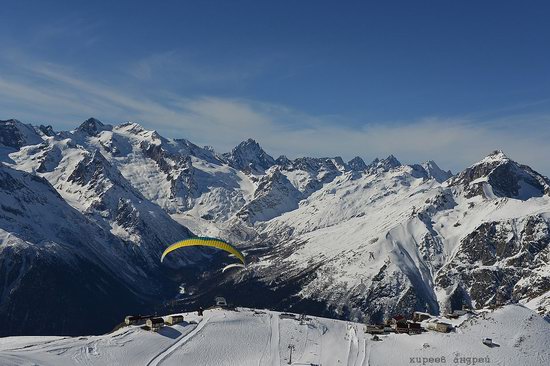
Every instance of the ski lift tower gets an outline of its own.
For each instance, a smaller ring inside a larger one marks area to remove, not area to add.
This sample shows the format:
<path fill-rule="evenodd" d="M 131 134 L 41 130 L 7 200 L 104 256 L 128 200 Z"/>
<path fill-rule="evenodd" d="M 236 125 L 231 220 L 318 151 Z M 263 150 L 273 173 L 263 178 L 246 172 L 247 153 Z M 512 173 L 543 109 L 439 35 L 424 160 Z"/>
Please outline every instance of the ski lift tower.
<path fill-rule="evenodd" d="M 292 353 L 295 349 L 295 346 L 291 344 L 290 343 L 288 347 L 289 351 L 289 359 L 288 364 L 291 365 L 292 363 Z"/>

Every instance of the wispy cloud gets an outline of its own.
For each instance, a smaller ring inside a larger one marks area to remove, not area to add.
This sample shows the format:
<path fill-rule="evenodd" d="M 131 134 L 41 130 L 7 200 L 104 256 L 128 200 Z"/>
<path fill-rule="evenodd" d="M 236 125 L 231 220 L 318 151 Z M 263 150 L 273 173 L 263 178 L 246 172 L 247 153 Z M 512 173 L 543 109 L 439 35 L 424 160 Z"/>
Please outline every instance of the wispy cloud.
<path fill-rule="evenodd" d="M 229 58 L 223 60 L 209 59 L 208 63 L 204 61 L 205 55 L 200 55 L 195 52 L 185 52 L 181 50 L 172 50 L 149 55 L 132 63 L 124 69 L 127 74 L 141 81 L 152 82 L 170 83 L 174 80 L 181 80 L 188 86 L 221 86 L 230 85 L 234 88 L 236 84 L 248 82 L 260 75 L 271 61 L 267 58 L 255 58 L 247 60 L 240 60 L 238 64 Z"/>
<path fill-rule="evenodd" d="M 341 156 L 348 158 L 358 155 L 368 159 L 393 153 L 404 162 L 416 162 L 434 159 L 444 168 L 450 168 L 455 171 L 475 162 L 494 149 L 501 148 L 513 158 L 545 173 L 550 172 L 550 143 L 550 117 L 546 115 L 516 115 L 506 118 L 483 120 L 479 118 L 428 118 L 407 122 L 358 124 L 342 123 L 346 118 L 339 116 L 314 116 L 280 105 L 245 99 L 205 96 L 185 97 L 163 90 L 158 90 L 160 97 L 121 86 L 109 85 L 84 77 L 74 70 L 57 65 L 20 62 L 15 73 L 0 77 L 0 109 L 4 117 L 14 117 L 33 122 L 50 121 L 60 128 L 74 127 L 77 119 L 96 116 L 112 123 L 132 120 L 171 136 L 187 138 L 196 143 L 213 145 L 217 150 L 226 151 L 247 137 L 255 137 L 272 155 L 285 154 L 291 157 L 302 156 Z M 133 71 L 145 79 L 150 74 L 149 66 L 143 66 L 142 70 Z"/>
<path fill-rule="evenodd" d="M 172 69 L 177 63 L 176 55 L 174 51 L 167 52 L 154 54 L 139 60 L 130 64 L 125 70 L 132 76 L 140 80 L 151 80 L 157 71 L 158 72 L 160 68 L 164 70 L 167 68 Z"/>

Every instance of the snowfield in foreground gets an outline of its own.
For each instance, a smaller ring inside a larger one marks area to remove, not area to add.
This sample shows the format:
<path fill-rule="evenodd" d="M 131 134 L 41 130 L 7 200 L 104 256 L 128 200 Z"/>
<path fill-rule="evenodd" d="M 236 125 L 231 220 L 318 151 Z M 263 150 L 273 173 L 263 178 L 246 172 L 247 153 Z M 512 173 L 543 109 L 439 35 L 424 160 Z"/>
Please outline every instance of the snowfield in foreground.
<path fill-rule="evenodd" d="M 292 365 L 358 365 L 395 365 L 426 364 L 442 364 L 445 357 L 445 364 L 469 364 L 473 362 L 492 365 L 550 365 L 550 324 L 537 314 L 521 305 L 509 305 L 481 316 L 459 319 L 457 328 L 449 334 L 427 332 L 420 335 L 392 334 L 380 337 L 382 341 L 373 341 L 362 324 L 316 317 L 311 317 L 301 324 L 298 320 L 280 318 L 280 313 L 239 308 L 238 311 L 215 309 L 206 311 L 203 318 L 192 313 L 184 314 L 184 322 L 174 326 L 166 326 L 157 333 L 146 331 L 137 326 L 124 327 L 110 334 L 86 337 L 8 337 L 0 340 L 0 365 L 182 365 L 243 366 L 250 365 L 271 366 L 288 364 L 289 344 L 294 346 Z M 489 348 L 481 342 L 484 337 L 492 338 L 495 345 Z"/>

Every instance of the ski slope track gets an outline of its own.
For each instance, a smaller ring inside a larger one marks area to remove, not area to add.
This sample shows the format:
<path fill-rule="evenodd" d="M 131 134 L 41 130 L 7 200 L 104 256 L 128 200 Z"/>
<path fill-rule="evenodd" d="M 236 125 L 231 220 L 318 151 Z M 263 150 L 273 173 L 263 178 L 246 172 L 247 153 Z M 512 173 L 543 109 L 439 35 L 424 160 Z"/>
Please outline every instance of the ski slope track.
<path fill-rule="evenodd" d="M 206 324 L 208 322 L 208 318 L 206 318 L 201 320 L 195 329 L 194 329 L 186 335 L 181 337 L 179 340 L 162 352 L 157 356 L 147 363 L 147 366 L 157 366 L 159 365 L 174 352 L 184 344 L 189 341 L 192 337 L 199 333 Z"/>

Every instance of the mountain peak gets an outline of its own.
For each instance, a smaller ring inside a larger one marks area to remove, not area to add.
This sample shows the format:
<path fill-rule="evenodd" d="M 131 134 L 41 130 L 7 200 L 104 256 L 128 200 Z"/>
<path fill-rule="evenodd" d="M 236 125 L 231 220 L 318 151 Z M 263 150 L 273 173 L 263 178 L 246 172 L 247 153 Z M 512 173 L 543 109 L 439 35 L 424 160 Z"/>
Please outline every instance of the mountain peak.
<path fill-rule="evenodd" d="M 512 160 L 500 150 L 495 150 L 490 154 L 479 162 L 469 167 L 453 178 L 450 182 L 451 185 L 464 185 L 467 197 L 471 197 L 481 195 L 487 198 L 502 197 L 506 197 L 526 200 L 532 197 L 539 197 L 545 195 L 550 195 L 550 180 L 532 169 L 528 166 L 520 164 Z"/>
<path fill-rule="evenodd" d="M 495 150 L 494 150 L 488 155 L 491 156 L 502 156 L 506 157 L 505 152 L 504 154 L 503 150 L 497 149 Z"/>
<path fill-rule="evenodd" d="M 363 171 L 367 169 L 367 165 L 361 157 L 357 156 L 356 156 L 347 163 L 347 164 L 351 170 L 358 171 Z"/>
<path fill-rule="evenodd" d="M 283 167 L 287 167 L 291 165 L 292 163 L 290 159 L 285 155 L 280 155 L 276 160 L 276 164 Z"/>
<path fill-rule="evenodd" d="M 431 160 L 429 160 L 421 164 L 422 168 L 427 172 L 428 177 L 433 178 L 437 181 L 441 183 L 452 177 L 452 173 L 449 169 L 449 171 L 445 171 L 440 168 L 436 163 L 435 161 Z"/>
<path fill-rule="evenodd" d="M 0 124 L 9 124 L 11 125 L 15 124 L 19 124 L 23 123 L 16 119 L 11 118 L 13 119 L 4 120 L 0 120 Z"/>
<path fill-rule="evenodd" d="M 484 164 L 488 164 L 486 163 L 492 164 L 511 161 L 511 159 L 501 150 L 495 150 L 492 152 L 479 162 L 473 165 Z"/>
<path fill-rule="evenodd" d="M 376 171 L 380 170 L 384 171 L 388 171 L 392 169 L 402 165 L 397 159 L 394 155 L 390 154 L 387 158 L 381 160 L 377 158 L 376 158 L 366 167 L 370 171 Z"/>
<path fill-rule="evenodd" d="M 248 149 L 252 149 L 256 151 L 261 150 L 259 143 L 252 138 L 248 138 L 237 145 L 233 150 L 233 151 L 238 150 Z"/>
<path fill-rule="evenodd" d="M 37 132 L 38 130 L 40 134 L 41 133 L 46 136 L 53 136 L 55 135 L 55 131 L 54 131 L 52 126 L 50 125 L 44 126 L 46 125 L 40 125 L 39 127 L 38 125 Z"/>
<path fill-rule="evenodd" d="M 117 126 L 116 128 L 130 132 L 135 133 L 139 133 L 144 131 L 144 128 L 139 124 L 135 122 L 128 121 Z"/>
<path fill-rule="evenodd" d="M 396 167 L 401 165 L 401 162 L 392 154 L 390 154 L 387 158 L 382 160 L 381 163 L 386 164 L 392 167 Z"/>
<path fill-rule="evenodd" d="M 251 138 L 248 138 L 240 143 L 234 148 L 232 149 L 232 153 L 237 153 L 246 151 L 253 152 L 260 152 L 262 149 L 258 142 Z"/>
<path fill-rule="evenodd" d="M 32 126 L 23 123 L 15 119 L 11 119 L 9 120 L 0 120 L 0 145 L 2 145 L 18 149 L 26 145 L 32 145 L 41 143 L 43 141 L 41 137 Z"/>
<path fill-rule="evenodd" d="M 250 138 L 237 145 L 230 153 L 223 154 L 224 156 L 232 166 L 239 170 L 248 171 L 252 170 L 257 171 L 264 171 L 275 164 L 275 160 L 263 150 L 259 144 L 254 139 Z"/>
<path fill-rule="evenodd" d="M 112 126 L 103 124 L 102 122 L 97 119 L 92 117 L 93 118 L 89 118 L 82 123 L 76 130 L 84 132 L 91 136 L 95 136 L 100 132 L 104 130 L 110 130 Z"/>

